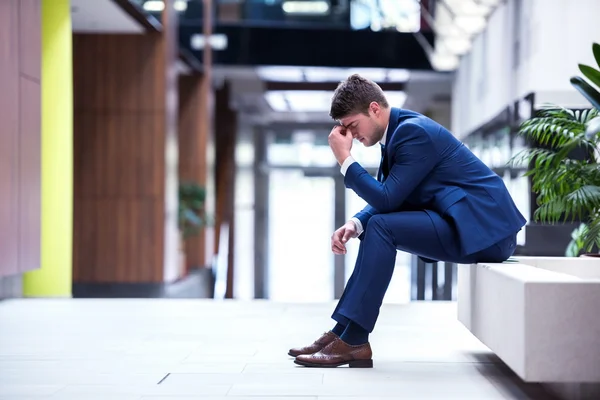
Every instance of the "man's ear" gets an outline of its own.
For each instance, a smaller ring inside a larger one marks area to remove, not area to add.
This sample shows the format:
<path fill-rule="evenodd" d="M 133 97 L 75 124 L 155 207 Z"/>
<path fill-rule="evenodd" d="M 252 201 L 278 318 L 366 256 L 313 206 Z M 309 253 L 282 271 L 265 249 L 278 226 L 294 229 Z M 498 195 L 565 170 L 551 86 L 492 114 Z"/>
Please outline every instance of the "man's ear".
<path fill-rule="evenodd" d="M 373 101 L 373 102 L 370 103 L 369 107 L 371 111 L 375 116 L 379 116 L 381 109 L 378 103 Z"/>

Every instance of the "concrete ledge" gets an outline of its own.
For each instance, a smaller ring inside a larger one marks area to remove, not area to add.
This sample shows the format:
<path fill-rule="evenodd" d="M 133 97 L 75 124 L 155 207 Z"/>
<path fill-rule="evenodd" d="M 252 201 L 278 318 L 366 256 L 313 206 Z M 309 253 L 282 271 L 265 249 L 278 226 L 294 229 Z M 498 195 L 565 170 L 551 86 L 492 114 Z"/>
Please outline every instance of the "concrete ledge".
<path fill-rule="evenodd" d="M 555 257 L 516 257 L 516 263 L 460 265 L 458 269 L 458 318 L 477 338 L 494 352 L 522 379 L 528 382 L 551 383 L 549 387 L 564 398 L 589 398 L 566 394 L 580 392 L 585 382 L 585 392 L 593 393 L 594 398 L 600 398 L 596 383 L 600 383 L 600 259 Z"/>

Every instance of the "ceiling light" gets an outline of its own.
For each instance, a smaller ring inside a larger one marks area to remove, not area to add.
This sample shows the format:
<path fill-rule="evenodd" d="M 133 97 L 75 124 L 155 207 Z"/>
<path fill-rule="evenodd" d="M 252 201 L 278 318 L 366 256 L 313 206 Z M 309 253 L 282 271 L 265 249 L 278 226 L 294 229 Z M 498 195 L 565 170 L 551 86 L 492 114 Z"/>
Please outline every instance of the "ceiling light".
<path fill-rule="evenodd" d="M 143 3 L 144 10 L 151 12 L 161 12 L 165 9 L 165 4 L 163 0 L 148 0 Z M 175 0 L 173 6 L 175 10 L 179 12 L 183 12 L 187 10 L 189 0 Z"/>
<path fill-rule="evenodd" d="M 467 33 L 472 35 L 477 34 L 481 32 L 485 29 L 486 23 L 486 19 L 481 16 L 456 16 L 454 20 L 455 24 L 461 29 Z"/>
<path fill-rule="evenodd" d="M 449 37 L 439 37 L 435 47 L 442 46 L 446 51 L 456 55 L 463 55 L 470 51 L 472 45 L 471 41 L 467 38 L 463 36 L 453 36 Z"/>
<path fill-rule="evenodd" d="M 453 54 L 433 53 L 431 56 L 430 61 L 434 69 L 438 71 L 452 71 L 456 69 L 459 65 L 459 58 Z"/>
<path fill-rule="evenodd" d="M 146 11 L 153 12 L 160 12 L 164 10 L 164 2 L 161 0 L 148 0 L 150 1 L 146 1 L 143 5 L 143 7 Z"/>
<path fill-rule="evenodd" d="M 329 10 L 329 4 L 325 1 L 285 1 L 282 6 L 284 12 L 290 14 L 326 14 Z"/>
<path fill-rule="evenodd" d="M 480 4 L 492 7 L 498 6 L 499 4 L 502 0 L 477 0 L 477 3 Z"/>
<path fill-rule="evenodd" d="M 489 15 L 492 10 L 492 6 L 485 4 L 479 3 L 473 0 L 445 0 L 447 5 L 451 8 L 452 12 L 456 15 L 483 16 Z"/>
<path fill-rule="evenodd" d="M 265 93 L 265 98 L 269 105 L 274 111 L 281 112 L 289 111 L 296 112 L 317 112 L 327 114 L 330 108 L 333 91 L 300 91 L 291 91 L 269 91 Z M 384 92 L 389 103 L 397 107 L 402 107 L 406 99 L 406 93 L 399 91 Z"/>
<path fill-rule="evenodd" d="M 462 29 L 457 26 L 451 23 L 450 24 L 438 25 L 436 27 L 436 31 L 439 36 L 468 36 Z"/>
<path fill-rule="evenodd" d="M 262 66 L 256 68 L 257 73 L 261 80 L 266 81 L 300 82 L 304 80 L 303 70 L 299 67 L 287 66 Z"/>
<path fill-rule="evenodd" d="M 183 12 L 187 10 L 188 3 L 187 0 L 176 0 L 174 3 L 174 7 L 176 11 Z"/>
<path fill-rule="evenodd" d="M 213 50 L 225 50 L 228 45 L 228 37 L 224 34 L 214 34 L 209 37 L 208 43 Z M 190 45 L 192 49 L 197 50 L 203 50 L 207 44 L 206 37 L 202 34 L 193 34 L 190 39 Z"/>

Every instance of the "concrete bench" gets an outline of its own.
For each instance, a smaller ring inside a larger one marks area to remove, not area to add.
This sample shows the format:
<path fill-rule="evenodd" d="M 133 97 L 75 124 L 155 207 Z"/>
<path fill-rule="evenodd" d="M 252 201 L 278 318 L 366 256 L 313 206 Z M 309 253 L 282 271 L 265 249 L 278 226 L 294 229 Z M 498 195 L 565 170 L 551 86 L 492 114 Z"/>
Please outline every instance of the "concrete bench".
<path fill-rule="evenodd" d="M 600 258 L 537 257 L 515 257 L 516 263 L 458 265 L 458 319 L 477 338 L 488 347 L 524 381 L 543 383 L 562 397 L 571 399 L 600 398 Z"/>

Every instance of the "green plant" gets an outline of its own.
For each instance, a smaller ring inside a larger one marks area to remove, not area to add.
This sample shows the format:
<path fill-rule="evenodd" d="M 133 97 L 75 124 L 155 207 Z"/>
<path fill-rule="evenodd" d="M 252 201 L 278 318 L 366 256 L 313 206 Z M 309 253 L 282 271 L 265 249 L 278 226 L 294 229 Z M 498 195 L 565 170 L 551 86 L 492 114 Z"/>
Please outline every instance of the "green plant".
<path fill-rule="evenodd" d="M 206 190 L 200 185 L 193 182 L 181 182 L 179 186 L 179 205 L 178 220 L 179 228 L 184 239 L 195 235 L 206 225 L 207 221 L 204 208 L 206 196 Z"/>
<path fill-rule="evenodd" d="M 527 137 L 534 143 L 534 147 L 523 151 L 512 159 L 510 163 L 529 166 L 529 170 L 525 175 L 532 178 L 532 190 L 538 194 L 537 202 L 539 207 L 534 214 L 534 220 L 555 223 L 561 220 L 565 222 L 576 218 L 585 222 L 579 225 L 571 234 L 572 239 L 566 250 L 566 256 L 577 256 L 582 251 L 591 251 L 594 246 L 600 247 L 600 170 L 598 166 L 600 143 L 600 92 L 581 77 L 575 76 L 570 79 L 571 84 L 591 103 L 593 109 L 577 111 L 567 109 L 554 105 L 550 105 L 541 110 L 534 118 L 526 121 L 521 125 L 519 133 Z M 600 71 L 586 64 L 579 64 L 579 69 L 590 82 L 600 88 Z M 600 44 L 593 43 L 592 50 L 596 63 L 600 68 Z M 573 157 L 578 150 L 585 157 Z"/>
<path fill-rule="evenodd" d="M 512 165 L 529 165 L 529 170 L 525 175 L 532 178 L 532 190 L 538 194 L 537 201 L 539 206 L 534 213 L 534 220 L 553 223 L 561 221 L 565 222 L 577 218 L 586 222 L 583 227 L 578 228 L 573 234 L 573 240 L 569 245 L 567 253 L 574 254 L 584 250 L 590 251 L 594 245 L 600 245 L 600 173 L 597 150 L 600 145 L 600 137 L 598 133 L 591 136 L 586 134 L 587 125 L 599 114 L 597 109 L 575 111 L 553 105 L 544 108 L 533 118 L 524 122 L 520 128 L 519 134 L 526 136 L 534 145 L 520 153 L 511 160 Z M 583 153 L 586 157 L 574 157 L 577 152 Z"/>
<path fill-rule="evenodd" d="M 580 77 L 577 76 L 570 79 L 571 84 L 596 108 L 600 110 L 600 94 L 597 89 L 592 86 Z M 579 69 L 586 78 L 598 87 L 600 88 L 600 71 L 590 66 L 583 64 L 579 64 Z M 596 62 L 599 68 L 600 66 L 600 44 L 593 42 L 592 51 Z"/>

